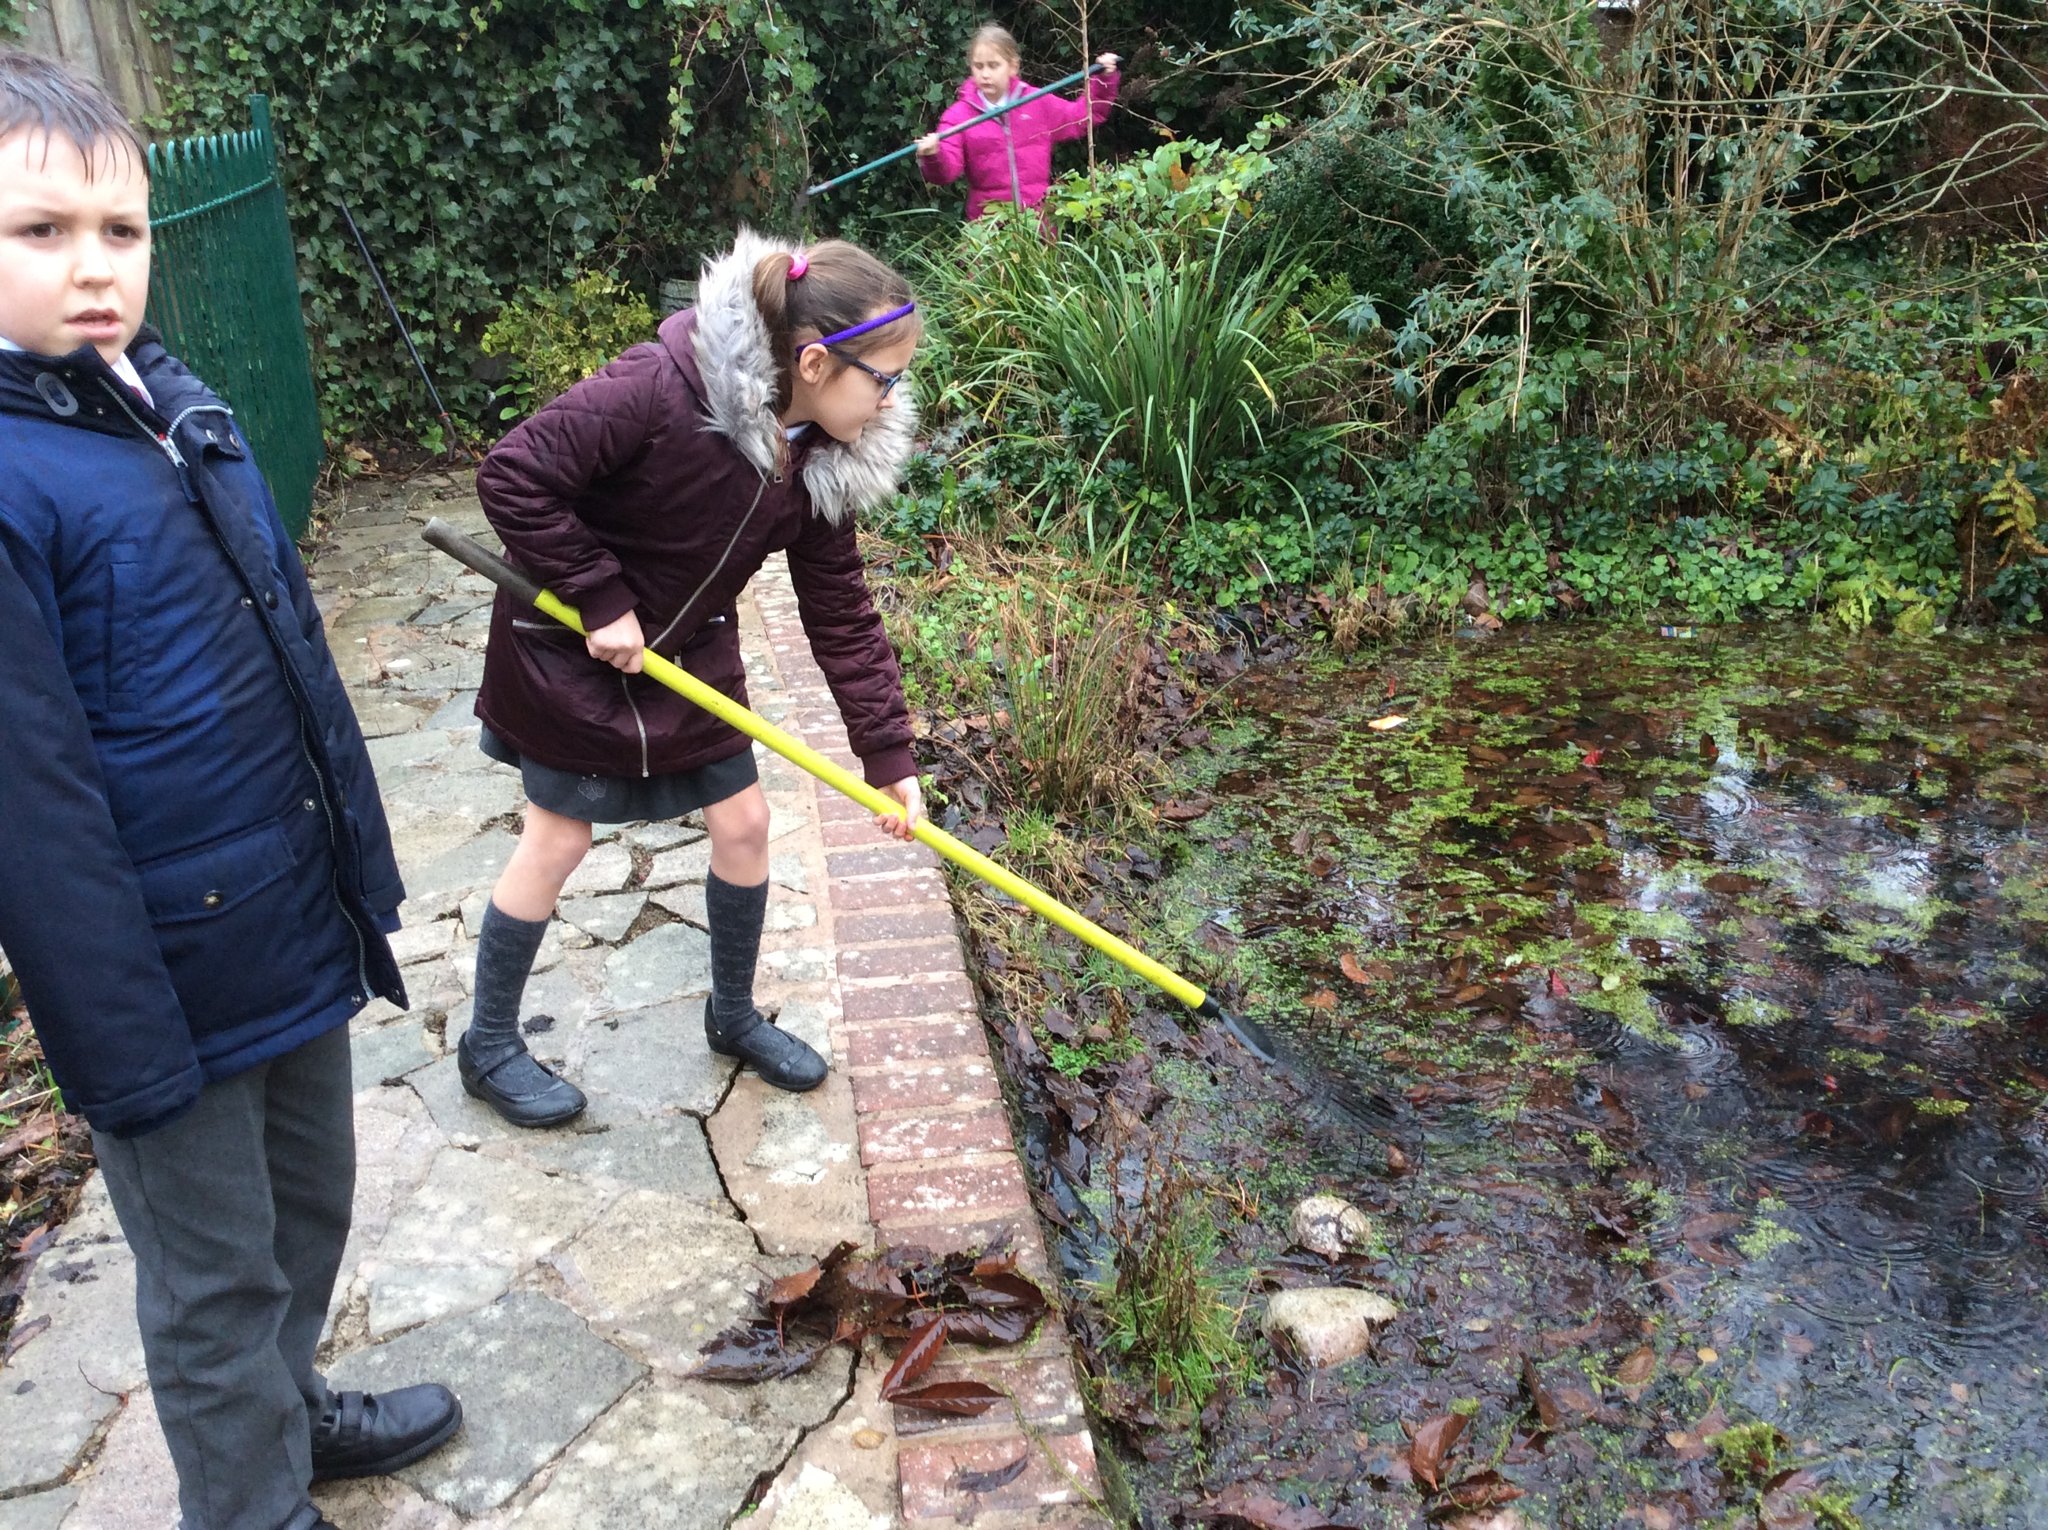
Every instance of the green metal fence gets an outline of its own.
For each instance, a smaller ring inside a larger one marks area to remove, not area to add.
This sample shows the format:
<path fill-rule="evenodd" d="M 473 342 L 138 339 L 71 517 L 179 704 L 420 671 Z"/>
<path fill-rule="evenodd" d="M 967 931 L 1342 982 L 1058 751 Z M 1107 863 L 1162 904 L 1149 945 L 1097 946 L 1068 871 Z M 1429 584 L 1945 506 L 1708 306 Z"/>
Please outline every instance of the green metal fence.
<path fill-rule="evenodd" d="M 295 535 L 305 528 L 323 455 L 323 442 L 298 286 L 295 252 L 277 168 L 267 98 L 250 97 L 252 127 L 246 131 L 149 146 L 153 255 L 148 317 L 164 333 L 169 349 L 228 401 L 266 474 L 286 523 Z"/>

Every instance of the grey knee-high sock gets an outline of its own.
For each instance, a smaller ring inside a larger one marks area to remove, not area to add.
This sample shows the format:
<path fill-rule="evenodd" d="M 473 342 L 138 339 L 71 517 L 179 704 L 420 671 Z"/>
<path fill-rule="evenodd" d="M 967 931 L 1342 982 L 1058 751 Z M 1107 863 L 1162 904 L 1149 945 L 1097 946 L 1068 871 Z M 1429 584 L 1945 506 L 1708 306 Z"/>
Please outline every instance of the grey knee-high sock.
<path fill-rule="evenodd" d="M 768 882 L 751 887 L 738 887 L 707 871 L 705 887 L 712 976 L 712 1010 L 721 1033 L 743 1024 L 754 1011 L 753 987 L 767 902 Z"/>
<path fill-rule="evenodd" d="M 517 1027 L 522 996 L 549 921 L 530 921 L 510 917 L 489 901 L 484 914 L 478 940 L 472 1014 L 468 1029 L 472 1055 L 483 1060 L 521 1045 Z"/>

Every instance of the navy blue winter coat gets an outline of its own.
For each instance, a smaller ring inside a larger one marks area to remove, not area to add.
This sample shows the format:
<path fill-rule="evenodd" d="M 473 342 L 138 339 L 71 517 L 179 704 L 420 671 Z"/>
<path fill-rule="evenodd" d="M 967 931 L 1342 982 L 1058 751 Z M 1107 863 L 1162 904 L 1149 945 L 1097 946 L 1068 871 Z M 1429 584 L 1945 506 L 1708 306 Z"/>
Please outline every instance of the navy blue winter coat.
<path fill-rule="evenodd" d="M 402 888 L 367 752 L 294 547 L 228 410 L 146 331 L 129 350 L 155 403 L 149 407 L 88 347 L 61 359 L 0 350 L 0 936 L 64 1100 L 101 1131 L 134 1136 L 176 1119 L 207 1083 L 239 1073 L 343 1024 L 375 994 L 406 1003 L 384 932 L 395 929 Z"/>

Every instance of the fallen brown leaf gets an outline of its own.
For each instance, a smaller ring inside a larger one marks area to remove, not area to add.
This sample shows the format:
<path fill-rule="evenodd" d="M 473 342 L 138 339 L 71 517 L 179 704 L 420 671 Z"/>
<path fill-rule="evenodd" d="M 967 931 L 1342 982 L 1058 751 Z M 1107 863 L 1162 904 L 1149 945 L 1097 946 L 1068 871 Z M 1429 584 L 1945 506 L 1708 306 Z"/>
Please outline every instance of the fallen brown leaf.
<path fill-rule="evenodd" d="M 1411 1430 L 1410 1467 L 1415 1477 L 1433 1491 L 1438 1488 L 1444 1462 L 1467 1427 L 1468 1419 L 1464 1414 L 1450 1413 L 1430 1420 Z"/>
<path fill-rule="evenodd" d="M 1624 1385 L 1633 1387 L 1645 1385 L 1655 1372 L 1656 1361 L 1654 1351 L 1650 1345 L 1643 1345 L 1630 1354 L 1621 1364 L 1616 1373 L 1617 1379 Z"/>
<path fill-rule="evenodd" d="M 1029 1450 L 1025 1454 L 1004 1466 L 985 1471 L 968 1472 L 964 1471 L 957 1473 L 952 1484 L 961 1492 L 971 1494 L 983 1494 L 994 1491 L 1013 1481 L 1024 1472 L 1030 1461 Z"/>

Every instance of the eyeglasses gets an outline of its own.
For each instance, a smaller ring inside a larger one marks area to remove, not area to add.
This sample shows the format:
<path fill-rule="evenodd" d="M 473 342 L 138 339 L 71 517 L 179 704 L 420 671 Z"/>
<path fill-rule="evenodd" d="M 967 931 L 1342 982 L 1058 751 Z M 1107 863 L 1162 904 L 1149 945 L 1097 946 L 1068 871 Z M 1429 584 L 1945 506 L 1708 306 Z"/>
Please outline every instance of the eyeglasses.
<path fill-rule="evenodd" d="M 843 363 L 857 369 L 876 381 L 880 387 L 880 397 L 886 399 L 907 373 L 901 372 L 892 374 L 883 372 L 856 358 L 840 354 L 837 350 L 828 347 L 829 352 Z"/>

